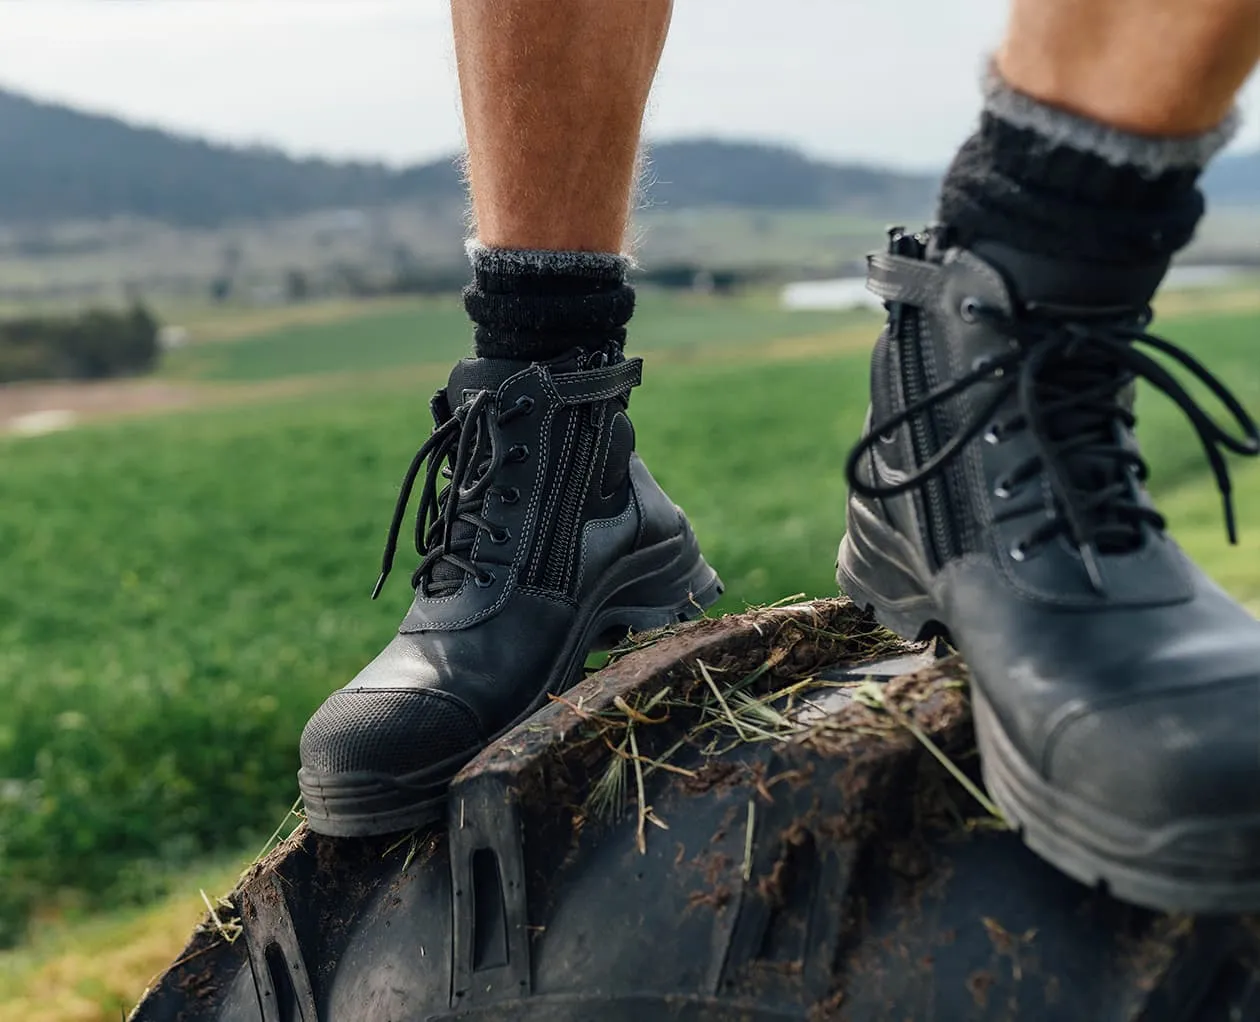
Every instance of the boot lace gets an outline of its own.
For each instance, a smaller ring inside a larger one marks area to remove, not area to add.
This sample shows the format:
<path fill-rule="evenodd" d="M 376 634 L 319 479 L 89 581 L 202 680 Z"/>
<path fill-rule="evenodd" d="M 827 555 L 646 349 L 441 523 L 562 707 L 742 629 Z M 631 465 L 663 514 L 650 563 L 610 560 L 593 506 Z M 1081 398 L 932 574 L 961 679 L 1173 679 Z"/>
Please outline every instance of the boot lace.
<path fill-rule="evenodd" d="M 522 446 L 505 447 L 500 428 L 533 410 L 534 400 L 524 395 L 501 414 L 496 413 L 493 392 L 482 390 L 440 422 L 414 456 L 406 472 L 396 502 L 382 558 L 381 573 L 371 596 L 378 597 L 392 568 L 403 523 L 417 477 L 427 461 L 415 525 L 415 547 L 422 560 L 410 579 L 412 586 L 431 596 L 447 595 L 459 589 L 468 576 L 482 588 L 493 584 L 495 575 L 471 559 L 472 548 L 482 532 L 495 544 L 509 541 L 508 531 L 482 516 L 485 497 L 491 493 L 510 503 L 520 498 L 516 489 L 494 487 L 493 478 L 507 460 L 523 460 L 528 450 Z M 443 563 L 456 570 L 435 574 L 434 569 Z M 439 475 L 451 480 L 439 493 Z"/>
<path fill-rule="evenodd" d="M 1010 550 L 1021 561 L 1038 546 L 1060 535 L 1066 535 L 1078 550 L 1094 591 L 1105 593 L 1097 554 L 1130 551 L 1141 545 L 1144 525 L 1163 531 L 1166 519 L 1140 499 L 1140 486 L 1148 475 L 1148 466 L 1132 444 L 1124 442 L 1136 419 L 1123 394 L 1140 377 L 1163 392 L 1187 416 L 1201 443 L 1221 495 L 1227 534 L 1233 544 L 1237 539 L 1231 480 L 1222 449 L 1246 456 L 1260 455 L 1260 429 L 1233 394 L 1195 358 L 1174 344 L 1145 332 L 1152 316 L 1149 308 L 1137 316 L 1073 314 L 1070 318 L 1029 313 L 1017 318 L 968 298 L 965 314 L 986 322 L 1010 339 L 1010 350 L 978 361 L 967 374 L 936 388 L 884 422 L 876 424 L 851 453 L 846 466 L 847 483 L 859 494 L 877 498 L 901 494 L 936 476 L 978 435 L 996 444 L 1025 429 L 1032 436 L 1034 453 L 996 482 L 995 496 L 1008 499 L 1038 476 L 1047 480 L 1051 499 L 1011 506 L 994 516 L 999 523 L 1034 513 L 1049 514 Z M 997 383 L 989 398 L 936 453 L 909 475 L 892 484 L 868 484 L 858 476 L 858 465 L 867 451 L 898 427 L 981 382 Z M 1156 351 L 1184 368 L 1217 398 L 1240 428 L 1242 439 L 1219 427 L 1175 377 L 1140 346 Z M 996 417 L 1012 398 L 1014 414 L 1000 422 Z"/>

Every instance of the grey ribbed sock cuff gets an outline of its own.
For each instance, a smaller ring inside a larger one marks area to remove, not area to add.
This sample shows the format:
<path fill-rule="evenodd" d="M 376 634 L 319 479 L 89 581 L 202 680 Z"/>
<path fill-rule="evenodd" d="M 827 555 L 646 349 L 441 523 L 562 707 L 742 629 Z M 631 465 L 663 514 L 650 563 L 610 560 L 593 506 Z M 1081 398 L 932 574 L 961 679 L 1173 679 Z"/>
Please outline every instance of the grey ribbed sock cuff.
<path fill-rule="evenodd" d="M 515 249 L 487 246 L 475 239 L 467 239 L 464 248 L 475 271 L 497 275 L 526 273 L 586 277 L 603 280 L 624 278 L 627 272 L 635 266 L 630 256 L 615 253 L 560 250 Z"/>
<path fill-rule="evenodd" d="M 1198 135 L 1161 137 L 1131 133 L 1041 102 L 1015 89 L 1004 80 L 990 60 L 984 79 L 985 111 L 1015 127 L 1035 132 L 1050 146 L 1061 146 L 1092 154 L 1115 167 L 1132 167 L 1148 177 L 1154 178 L 1173 170 L 1204 167 L 1234 136 L 1241 121 L 1236 108 L 1217 127 Z"/>

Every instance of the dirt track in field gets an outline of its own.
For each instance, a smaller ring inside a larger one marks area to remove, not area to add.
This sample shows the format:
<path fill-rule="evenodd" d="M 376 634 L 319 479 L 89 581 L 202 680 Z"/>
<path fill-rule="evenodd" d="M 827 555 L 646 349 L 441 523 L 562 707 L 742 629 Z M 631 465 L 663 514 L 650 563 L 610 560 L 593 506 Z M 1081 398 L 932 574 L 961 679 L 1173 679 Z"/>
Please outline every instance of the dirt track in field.
<path fill-rule="evenodd" d="M 164 413 L 204 406 L 262 400 L 311 390 L 323 381 L 307 379 L 293 379 L 243 385 L 211 385 L 159 380 L 117 380 L 85 383 L 65 382 L 0 385 L 0 435 L 35 435 L 63 430 L 89 421 Z"/>

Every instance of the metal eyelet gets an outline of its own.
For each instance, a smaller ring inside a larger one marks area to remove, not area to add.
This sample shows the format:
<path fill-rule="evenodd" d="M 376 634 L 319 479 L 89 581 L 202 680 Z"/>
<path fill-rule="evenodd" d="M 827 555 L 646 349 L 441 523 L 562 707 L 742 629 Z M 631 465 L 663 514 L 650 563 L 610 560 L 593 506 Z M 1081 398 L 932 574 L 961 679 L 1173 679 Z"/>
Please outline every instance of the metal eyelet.
<path fill-rule="evenodd" d="M 979 319 L 979 313 L 982 307 L 982 303 L 979 298 L 972 296 L 968 296 L 963 298 L 959 306 L 958 312 L 963 321 L 967 323 L 976 323 Z"/>
<path fill-rule="evenodd" d="M 523 413 L 528 415 L 534 410 L 536 403 L 534 397 L 527 395 L 522 395 L 515 401 L 515 406 L 523 410 Z"/>
<path fill-rule="evenodd" d="M 1010 558 L 1017 562 L 1025 562 L 1028 558 L 1029 552 L 1027 547 L 1022 542 L 1014 544 L 1009 551 Z"/>
<path fill-rule="evenodd" d="M 983 440 L 988 444 L 996 446 L 1001 443 L 1003 439 L 1000 431 L 997 426 L 992 426 L 983 433 Z"/>
<path fill-rule="evenodd" d="M 516 504 L 520 499 L 520 490 L 515 486 L 503 491 L 499 495 L 503 504 Z"/>
<path fill-rule="evenodd" d="M 491 531 L 490 536 L 491 542 L 497 545 L 502 545 L 507 543 L 511 538 L 510 530 L 504 528 Z"/>
<path fill-rule="evenodd" d="M 523 444 L 516 444 L 511 447 L 507 453 L 507 460 L 514 462 L 524 462 L 528 457 L 530 452 L 528 446 Z"/>
<path fill-rule="evenodd" d="M 484 572 L 486 573 L 474 576 L 474 582 L 477 587 L 482 588 L 487 588 L 494 584 L 497 580 L 497 576 L 492 572 Z"/>
<path fill-rule="evenodd" d="M 988 355 L 981 355 L 974 359 L 971 364 L 971 371 L 976 374 L 988 369 L 996 360 L 994 356 Z M 1005 368 L 1000 365 L 990 370 L 991 378 L 995 380 L 1005 377 Z"/>
<path fill-rule="evenodd" d="M 993 496 L 999 499 L 1008 499 L 1012 496 L 1014 491 L 1004 483 L 1000 482 L 993 487 Z"/>

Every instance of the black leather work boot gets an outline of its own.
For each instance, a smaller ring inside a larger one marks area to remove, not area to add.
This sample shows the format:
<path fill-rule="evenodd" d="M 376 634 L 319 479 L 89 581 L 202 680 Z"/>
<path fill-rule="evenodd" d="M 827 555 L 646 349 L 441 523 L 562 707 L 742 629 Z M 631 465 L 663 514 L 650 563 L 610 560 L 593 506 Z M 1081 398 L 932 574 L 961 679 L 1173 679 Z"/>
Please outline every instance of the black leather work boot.
<path fill-rule="evenodd" d="M 1147 333 L 1148 304 L 1167 266 L 1089 268 L 1021 253 L 993 243 L 951 248 L 946 230 L 911 237 L 894 231 L 889 251 L 870 257 L 869 288 L 886 301 L 890 319 L 873 355 L 872 406 L 865 435 L 849 457 L 848 529 L 837 558 L 840 589 L 904 637 L 945 630 L 972 669 L 974 715 L 984 779 L 997 804 L 1035 852 L 1085 884 L 1105 884 L 1117 897 L 1157 909 L 1211 912 L 1260 910 L 1260 623 L 1207 578 L 1173 542 L 1144 488 L 1146 469 L 1133 436 L 1133 386 L 1138 377 L 1162 391 L 1184 411 L 1202 442 L 1225 500 L 1231 540 L 1234 526 L 1222 449 L 1254 456 L 1260 449 L 1257 426 L 1222 385 L 1184 351 Z M 1243 440 L 1224 434 L 1150 351 L 1180 364 L 1217 396 L 1243 430 Z"/>
<path fill-rule="evenodd" d="M 390 566 L 412 486 L 427 460 L 417 523 L 417 547 L 423 558 L 413 577 L 416 597 L 395 638 L 349 685 L 331 695 L 303 730 L 299 779 L 308 822 L 319 833 L 344 836 L 383 833 L 417 827 L 443 814 L 448 781 L 480 750 L 580 677 L 586 655 L 602 641 L 697 616 L 723 592 L 718 577 L 705 561 L 685 516 L 658 487 L 634 451 L 634 432 L 626 413 L 629 392 L 640 380 L 641 360 L 627 360 L 613 347 L 593 354 L 581 350 L 544 364 L 479 358 L 460 361 L 431 404 L 436 428 L 407 471 L 388 540 L 379 591 Z M 441 474 L 449 474 L 450 485 L 439 493 Z"/>

